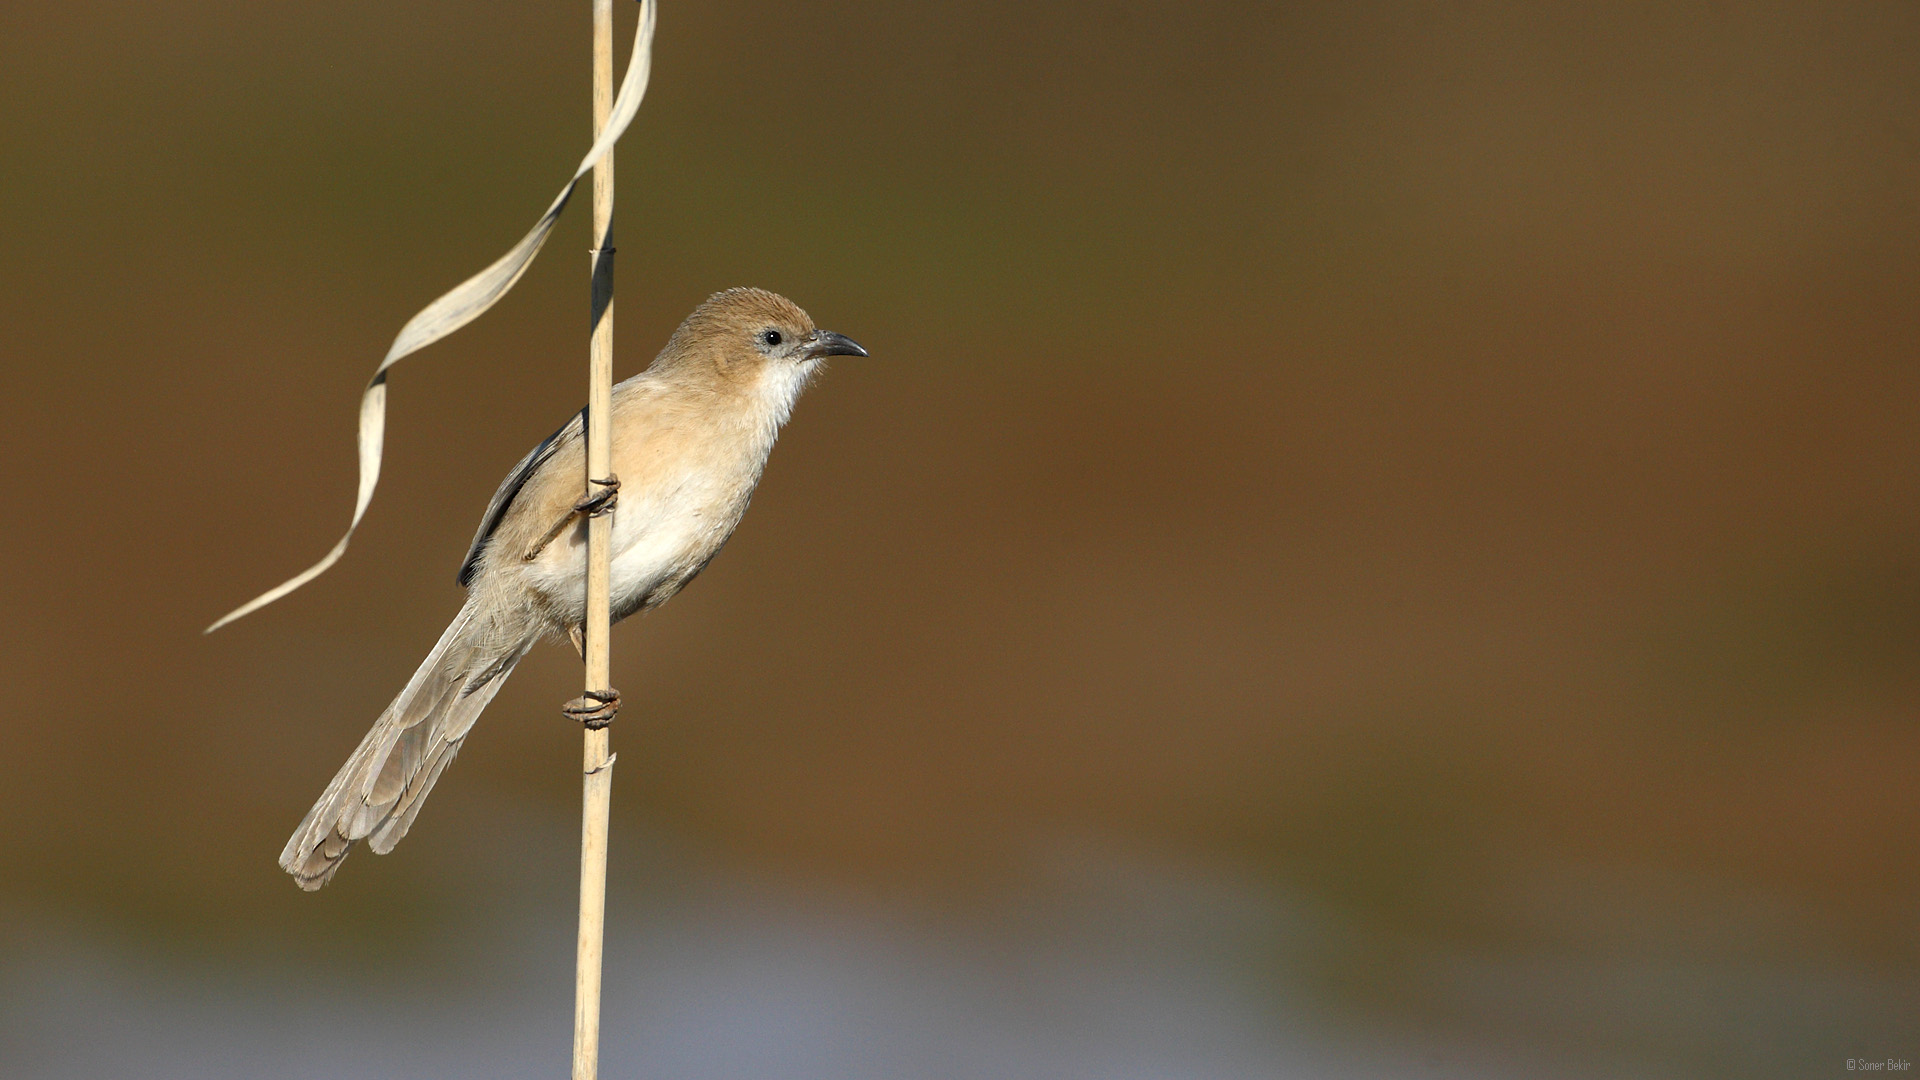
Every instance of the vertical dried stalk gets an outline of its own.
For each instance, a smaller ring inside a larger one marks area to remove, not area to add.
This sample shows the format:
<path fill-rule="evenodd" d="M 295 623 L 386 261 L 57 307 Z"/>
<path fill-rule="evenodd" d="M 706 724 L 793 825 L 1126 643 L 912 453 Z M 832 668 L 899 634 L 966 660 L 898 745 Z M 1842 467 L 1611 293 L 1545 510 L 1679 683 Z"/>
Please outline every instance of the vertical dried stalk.
<path fill-rule="evenodd" d="M 576 1001 L 572 1080 L 597 1080 L 607 847 L 612 771 L 607 728 L 585 730 L 580 902 L 576 964 Z M 594 493 L 593 479 L 611 477 L 612 300 L 614 160 L 609 152 L 593 170 L 593 234 L 596 246 L 592 256 L 590 374 L 587 419 L 586 492 Z M 609 608 L 611 516 L 603 514 L 588 518 L 584 685 L 588 692 L 610 687 Z M 607 124 L 613 100 L 612 53 L 612 0 L 593 0 L 593 120 L 596 139 Z"/>

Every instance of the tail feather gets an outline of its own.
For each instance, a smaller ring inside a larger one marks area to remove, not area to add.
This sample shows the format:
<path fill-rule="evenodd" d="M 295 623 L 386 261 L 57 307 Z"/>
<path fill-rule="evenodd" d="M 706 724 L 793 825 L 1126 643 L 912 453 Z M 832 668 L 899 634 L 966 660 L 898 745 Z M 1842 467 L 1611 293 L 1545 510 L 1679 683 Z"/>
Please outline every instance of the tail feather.
<path fill-rule="evenodd" d="M 406 686 L 381 715 L 283 848 L 279 862 L 304 890 L 317 890 L 331 878 L 356 841 L 371 837 L 370 847 L 384 855 L 405 835 L 439 775 L 452 760 L 470 729 L 535 638 L 502 642 L 495 628 L 484 625 L 471 600 L 454 620 Z"/>
<path fill-rule="evenodd" d="M 383 823 L 369 835 L 369 847 L 378 854 L 386 854 L 405 836 L 429 792 L 446 766 L 452 762 L 464 739 L 456 739 L 439 744 L 431 760 L 423 770 L 419 782 L 402 796 Z"/>

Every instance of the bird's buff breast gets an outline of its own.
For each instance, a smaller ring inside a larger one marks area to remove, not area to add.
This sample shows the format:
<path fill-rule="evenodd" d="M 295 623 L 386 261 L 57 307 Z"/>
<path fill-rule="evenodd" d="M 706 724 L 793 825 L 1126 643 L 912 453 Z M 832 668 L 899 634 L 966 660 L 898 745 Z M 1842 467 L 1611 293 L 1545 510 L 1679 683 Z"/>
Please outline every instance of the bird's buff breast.
<path fill-rule="evenodd" d="M 616 620 L 669 597 L 712 558 L 737 526 L 764 464 L 764 453 L 716 469 L 713 461 L 692 462 L 629 478 L 617 454 L 615 464 L 623 483 L 612 518 L 611 606 Z M 587 528 L 583 519 L 523 569 L 525 583 L 572 625 L 584 617 L 584 571 Z"/>
<path fill-rule="evenodd" d="M 611 608 L 616 620 L 668 599 L 715 555 L 738 523 L 759 480 L 779 430 L 811 367 L 745 384 L 678 387 L 650 371 L 615 388 L 612 464 L 621 485 L 612 514 Z M 554 629 L 580 624 L 584 617 L 586 521 L 577 519 L 532 560 L 502 565 L 537 599 Z M 577 438 L 543 469 L 544 492 L 510 514 L 516 544 L 541 536 L 580 498 L 581 446 Z"/>

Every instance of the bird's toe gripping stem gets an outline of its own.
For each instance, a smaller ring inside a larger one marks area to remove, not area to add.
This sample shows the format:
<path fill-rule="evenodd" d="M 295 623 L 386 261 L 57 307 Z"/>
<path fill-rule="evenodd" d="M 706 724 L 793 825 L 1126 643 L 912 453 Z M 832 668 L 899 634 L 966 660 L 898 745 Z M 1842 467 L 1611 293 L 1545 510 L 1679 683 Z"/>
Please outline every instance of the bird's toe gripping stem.
<path fill-rule="evenodd" d="M 523 561 L 531 562 L 537 558 L 551 542 L 575 520 L 581 517 L 596 517 L 611 513 L 617 504 L 620 482 L 617 476 L 610 474 L 606 479 L 588 478 L 592 493 L 582 499 L 522 555 Z"/>
<path fill-rule="evenodd" d="M 589 478 L 589 486 L 593 492 L 574 505 L 573 512 L 577 515 L 596 517 L 609 513 L 615 508 L 620 487 L 618 476 L 610 473 L 606 479 Z"/>
<path fill-rule="evenodd" d="M 610 688 L 605 690 L 589 690 L 563 706 L 563 713 L 571 719 L 581 722 L 589 729 L 598 730 L 609 726 L 617 714 L 621 700 L 618 691 Z"/>

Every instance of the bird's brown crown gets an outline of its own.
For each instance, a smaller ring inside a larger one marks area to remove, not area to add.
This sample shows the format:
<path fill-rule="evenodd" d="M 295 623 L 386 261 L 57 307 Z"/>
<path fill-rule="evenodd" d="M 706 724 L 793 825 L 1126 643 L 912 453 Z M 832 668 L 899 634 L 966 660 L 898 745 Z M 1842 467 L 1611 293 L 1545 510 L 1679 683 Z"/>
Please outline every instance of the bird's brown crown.
<path fill-rule="evenodd" d="M 654 364 L 669 367 L 703 360 L 726 370 L 757 367 L 785 350 L 781 347 L 808 338 L 816 329 L 807 313 L 785 297 L 758 288 L 738 287 L 713 294 L 682 321 Z"/>

